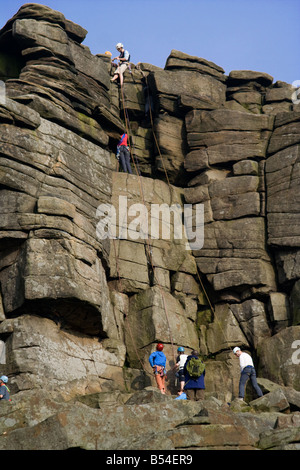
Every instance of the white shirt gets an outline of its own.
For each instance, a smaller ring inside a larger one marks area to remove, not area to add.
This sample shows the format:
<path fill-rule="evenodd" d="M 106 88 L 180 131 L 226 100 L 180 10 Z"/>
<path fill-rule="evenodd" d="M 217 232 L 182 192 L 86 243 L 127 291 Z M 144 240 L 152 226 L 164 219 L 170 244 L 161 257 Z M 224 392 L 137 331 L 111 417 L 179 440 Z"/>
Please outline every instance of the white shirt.
<path fill-rule="evenodd" d="M 188 356 L 186 354 L 182 354 L 179 356 L 179 360 L 177 364 L 179 364 L 179 369 L 182 369 L 184 367 L 186 360 Z"/>
<path fill-rule="evenodd" d="M 250 355 L 244 352 L 243 351 L 239 357 L 240 368 L 241 372 L 246 366 L 250 366 L 254 367 L 253 361 Z"/>

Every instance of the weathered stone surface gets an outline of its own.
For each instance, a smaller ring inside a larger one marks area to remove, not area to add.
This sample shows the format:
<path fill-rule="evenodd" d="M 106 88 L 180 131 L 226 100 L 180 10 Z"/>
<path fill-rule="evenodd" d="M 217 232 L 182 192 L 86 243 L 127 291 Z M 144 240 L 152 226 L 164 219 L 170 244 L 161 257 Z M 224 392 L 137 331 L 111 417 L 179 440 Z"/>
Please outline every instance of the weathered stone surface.
<path fill-rule="evenodd" d="M 285 429 L 278 429 L 273 431 L 269 431 L 262 434 L 259 443 L 259 448 L 263 450 L 299 450 L 300 432 L 300 427 L 289 427 Z"/>
<path fill-rule="evenodd" d="M 170 113 L 171 114 L 178 114 L 178 108 L 177 99 L 182 95 L 190 95 L 197 99 L 208 99 L 209 101 L 219 103 L 221 106 L 225 101 L 225 87 L 223 83 L 211 76 L 197 73 L 198 72 L 181 69 L 174 72 L 168 70 L 160 71 L 156 71 L 149 76 L 149 81 L 153 90 L 157 96 L 158 101 L 157 105 L 159 110 L 161 109 Z M 170 89 L 170 80 L 173 86 Z"/>
<path fill-rule="evenodd" d="M 14 410 L 15 420 L 11 419 L 5 403 L 1 408 L 0 426 L 7 431 L 0 437 L 0 446 L 2 450 L 62 450 L 66 449 L 107 450 L 134 450 L 171 450 L 189 448 L 200 449 L 223 450 L 255 450 L 262 431 L 267 435 L 277 432 L 273 430 L 277 415 L 272 413 L 261 416 L 251 413 L 233 412 L 216 399 L 209 399 L 199 403 L 165 397 L 153 389 L 147 388 L 141 395 L 135 394 L 124 404 L 120 401 L 123 397 L 111 394 L 118 403 L 117 409 L 105 402 L 106 393 L 98 393 L 98 400 L 90 401 L 88 406 L 75 400 L 65 402 L 60 395 L 50 393 L 45 401 L 42 392 L 28 393 L 22 395 L 22 399 L 8 405 Z M 29 406 L 33 401 L 37 404 L 44 399 L 44 409 Z M 143 403 L 135 403 L 136 399 L 141 399 L 145 397 Z M 97 394 L 89 394 L 86 399 L 96 397 Z M 118 423 L 118 433 L 115 432 L 116 419 Z M 87 426 L 78 426 L 78 422 L 84 422 Z M 164 413 L 160 412 L 163 405 Z M 155 415 L 155 420 L 149 418 Z"/>
<path fill-rule="evenodd" d="M 299 134 L 300 122 L 300 112 L 294 111 L 295 112 L 284 113 L 280 113 L 276 115 L 275 122 L 275 128 L 272 134 L 268 148 L 268 152 L 270 155 L 275 153 L 285 148 L 289 147 L 293 145 L 299 144 L 300 140 Z"/>
<path fill-rule="evenodd" d="M 241 177 L 228 178 L 221 182 L 214 182 L 209 187 L 209 191 L 213 216 L 214 220 L 227 219 L 233 219 L 253 215 L 260 216 L 260 198 L 257 191 L 259 182 L 258 178 L 254 176 L 239 176 Z"/>
<path fill-rule="evenodd" d="M 232 304 L 230 307 L 241 328 L 247 339 L 252 348 L 257 349 L 259 343 L 261 343 L 265 338 L 270 336 L 271 334 L 269 326 L 268 327 L 267 316 L 264 304 L 256 299 L 252 299 L 241 303 L 242 304 Z"/>
<path fill-rule="evenodd" d="M 237 104 L 241 106 L 244 111 L 256 114 L 261 114 L 263 109 L 264 99 L 266 93 L 267 87 L 271 85 L 274 79 L 269 75 L 265 73 L 245 70 L 240 71 L 234 71 L 230 72 L 227 82 L 227 98 L 229 104 Z M 269 109 L 265 109 L 266 113 L 268 113 Z M 233 105 L 231 109 L 234 109 Z"/>
<path fill-rule="evenodd" d="M 254 287 L 265 286 L 269 289 L 275 289 L 275 284 L 274 271 L 270 261 L 269 256 L 265 250 L 264 220 L 258 217 L 256 218 L 245 218 L 229 221 L 220 221 L 209 224 L 205 227 L 205 234 L 204 245 L 202 249 L 195 253 L 197 263 L 201 272 L 205 273 L 212 283 L 215 290 L 221 290 L 233 286 L 243 286 L 248 285 Z"/>
<path fill-rule="evenodd" d="M 300 310 L 299 306 L 300 292 L 300 284 L 299 280 L 297 281 L 296 281 L 291 292 L 291 298 L 290 296 L 291 302 L 291 307 L 292 321 L 294 325 L 299 325 L 300 323 Z"/>
<path fill-rule="evenodd" d="M 258 398 L 249 404 L 256 410 L 263 411 L 274 411 L 283 412 L 289 409 L 289 403 L 284 394 L 282 390 L 279 387 L 277 390 L 273 391 L 262 397 Z"/>
<path fill-rule="evenodd" d="M 142 405 L 124 405 L 118 407 L 118 413 L 112 406 L 100 410 L 94 409 L 81 403 L 69 403 L 56 414 L 52 408 L 47 418 L 39 421 L 26 430 L 28 434 L 26 439 L 25 428 L 12 431 L 8 439 L 2 436 L 1 448 L 20 450 L 30 449 L 59 450 L 75 448 L 80 448 L 88 450 L 123 449 L 146 449 L 145 439 L 153 435 L 158 426 L 161 432 L 166 433 L 167 430 L 188 419 L 200 410 L 201 406 L 197 404 L 184 405 L 169 398 L 169 402 L 165 402 L 165 413 L 160 413 L 162 403 L 146 403 Z M 148 421 L 149 413 L 155 415 L 157 419 Z M 116 419 L 118 423 L 118 433 L 115 432 Z M 137 441 L 142 434 L 144 443 Z M 34 445 L 32 441 L 34 433 L 36 436 Z M 78 427 L 79 422 L 87 425 Z M 148 428 L 145 433 L 145 423 Z M 105 427 L 106 432 L 102 433 Z M 51 401 L 48 408 L 50 410 Z"/>
<path fill-rule="evenodd" d="M 276 264 L 278 275 L 279 283 L 284 285 L 290 281 L 294 281 L 299 278 L 300 270 L 299 271 L 300 265 L 300 254 L 296 247 L 295 249 L 289 249 L 291 250 L 285 249 L 284 251 L 278 250 L 275 255 Z"/>
<path fill-rule="evenodd" d="M 262 72 L 247 70 L 235 70 L 230 72 L 229 77 L 229 78 L 232 82 L 236 81 L 237 82 L 241 82 L 246 81 L 244 82 L 254 81 L 258 83 L 262 83 L 264 85 L 270 85 L 273 81 L 273 77 L 266 73 Z"/>
<path fill-rule="evenodd" d="M 266 177 L 267 199 L 268 233 L 268 241 L 270 245 L 289 247 L 299 247 L 300 224 L 299 207 L 300 196 L 299 185 L 299 155 L 300 145 L 294 145 L 278 152 L 269 157 L 266 162 Z"/>
<path fill-rule="evenodd" d="M 100 391 L 105 382 L 110 382 L 113 375 L 120 388 L 124 387 L 122 368 L 125 358 L 125 349 L 123 343 L 117 340 L 110 340 L 110 346 L 114 348 L 114 352 L 109 352 L 108 346 L 105 342 L 99 343 L 99 336 L 78 336 L 74 335 L 70 326 L 74 322 L 75 327 L 78 322 L 84 323 L 84 318 L 79 319 L 80 313 L 74 311 L 74 305 L 67 304 L 68 310 L 66 315 L 61 314 L 61 310 L 57 304 L 56 310 L 52 312 L 48 310 L 45 314 L 50 318 L 43 318 L 33 314 L 24 315 L 12 320 L 5 320 L 1 325 L 1 335 L 9 334 L 9 338 L 6 343 L 8 362 L 6 366 L 12 376 L 10 388 L 16 392 L 33 388 L 40 388 L 52 390 L 58 389 L 67 394 L 68 390 L 73 381 L 73 394 L 80 393 L 88 375 L 91 379 L 91 383 L 95 391 Z M 91 320 L 86 316 L 87 322 Z M 44 383 L 47 376 L 47 384 Z"/>
<path fill-rule="evenodd" d="M 131 363 L 134 367 L 138 364 L 138 360 L 142 360 L 149 368 L 148 357 L 152 351 L 150 351 L 148 345 L 154 343 L 161 341 L 166 344 L 174 345 L 180 345 L 196 349 L 198 346 L 198 341 L 195 324 L 189 317 L 180 302 L 169 293 L 163 290 L 158 287 L 154 287 L 134 296 L 130 300 L 130 309 L 128 317 L 128 323 L 125 327 L 125 338 L 127 350 Z M 172 352 L 169 359 L 174 360 Z"/>
<path fill-rule="evenodd" d="M 233 174 L 236 175 L 252 175 L 257 176 L 259 173 L 259 167 L 258 162 L 257 162 L 253 160 L 245 160 L 235 163 L 233 166 Z"/>
<path fill-rule="evenodd" d="M 184 156 L 186 152 L 186 141 L 184 124 L 182 120 L 172 116 L 164 115 L 160 115 L 154 122 L 157 141 L 160 149 L 155 161 L 156 170 L 161 174 L 165 176 L 166 172 L 171 183 L 176 183 L 182 179 Z"/>
<path fill-rule="evenodd" d="M 1 373 L 8 374 L 13 401 L 0 406 L 0 448 L 5 449 L 217 449 L 298 448 L 297 428 L 299 421 L 299 226 L 299 105 L 291 103 L 291 86 L 260 72 L 234 71 L 225 77 L 223 68 L 206 60 L 172 49 L 164 70 L 143 62 L 126 71 L 122 88 L 109 81 L 115 70 L 107 54 L 92 55 L 88 47 L 81 45 L 87 31 L 44 5 L 25 4 L 0 32 L 0 74 L 1 84 L 0 125 L 0 342 Z M 204 402 L 174 401 L 178 388 L 174 367 L 178 346 L 184 346 L 187 353 L 199 348 L 206 365 Z M 249 403 L 238 402 L 239 364 L 231 349 L 238 344 L 253 356 L 264 397 Z M 147 358 L 161 340 L 167 357 L 167 396 L 159 393 Z M 129 128 L 133 175 L 119 172 L 115 152 L 119 136 Z M 116 231 L 113 238 L 102 235 L 100 223 L 104 208 L 116 209 Z M 204 206 L 204 240 L 195 249 L 188 235 L 203 223 L 195 218 L 198 203 Z M 152 100 L 151 116 L 146 113 L 146 85 Z M 157 224 L 166 208 L 171 219 Z M 150 226 L 144 223 L 158 205 Z"/>
<path fill-rule="evenodd" d="M 258 348 L 260 360 L 259 363 L 259 375 L 269 379 L 276 383 L 294 388 L 295 390 L 300 391 L 299 374 L 299 334 L 300 326 L 291 326 L 280 331 L 271 337 L 266 339 Z"/>
<path fill-rule="evenodd" d="M 42 46 L 50 50 L 56 55 L 66 60 L 72 64 L 73 62 L 69 47 L 68 46 L 68 38 L 66 33 L 59 25 L 42 21 L 37 21 L 33 19 L 17 19 L 13 24 L 12 30 L 13 34 L 17 41 L 19 41 L 26 45 L 26 47 L 30 47 L 35 46 L 37 42 Z"/>
<path fill-rule="evenodd" d="M 14 124 L 19 125 L 23 127 L 27 127 L 31 129 L 36 129 L 41 124 L 40 116 L 38 113 L 21 104 L 14 101 L 6 97 L 5 102 L 0 104 L 0 112 L 7 111 L 7 116 L 3 119 L 5 123 L 6 119 L 10 124 Z"/>
<path fill-rule="evenodd" d="M 40 20 L 42 19 L 47 21 L 51 23 L 57 24 L 63 27 L 72 38 L 79 42 L 83 41 L 87 33 L 85 29 L 79 25 L 72 22 L 64 17 L 62 13 L 54 10 L 44 5 L 36 4 L 32 4 L 28 3 L 23 5 L 18 11 L 6 24 L 3 29 L 4 31 L 9 28 L 14 21 L 18 18 L 28 18 Z"/>
<path fill-rule="evenodd" d="M 168 70 L 190 70 L 197 71 L 202 74 L 207 75 L 211 75 L 220 80 L 224 80 L 224 72 L 223 68 L 217 65 L 212 62 L 205 59 L 194 56 L 191 56 L 180 51 L 172 50 L 166 62 L 165 69 Z"/>
<path fill-rule="evenodd" d="M 185 198 L 187 203 L 202 203 L 207 201 L 211 211 L 211 216 L 213 220 L 234 219 L 252 215 L 260 215 L 261 209 L 260 196 L 258 192 L 260 181 L 258 177 L 249 175 L 243 175 L 234 177 L 227 177 L 228 172 L 217 170 L 208 170 L 188 183 L 191 188 L 185 189 Z"/>
<path fill-rule="evenodd" d="M 132 144 L 131 148 L 138 166 L 139 170 L 145 175 L 151 176 L 152 172 L 153 160 L 153 134 L 151 128 L 144 128 L 139 126 L 132 136 Z"/>
<path fill-rule="evenodd" d="M 274 293 L 270 293 L 269 309 L 269 313 L 271 318 L 273 322 L 283 322 L 283 326 L 287 326 L 290 319 L 290 311 L 288 297 L 286 294 L 278 292 Z"/>
<path fill-rule="evenodd" d="M 229 348 L 238 344 L 242 344 L 248 346 L 248 342 L 235 317 L 227 304 L 222 305 L 217 305 L 215 311 L 215 321 L 208 325 L 206 336 L 207 336 L 207 344 L 209 352 L 213 354 Z"/>
<path fill-rule="evenodd" d="M 227 162 L 233 162 L 249 158 L 265 158 L 268 141 L 273 124 L 273 118 L 266 115 L 254 115 L 249 113 L 226 109 L 216 109 L 218 110 L 206 111 L 193 110 L 186 114 L 186 119 L 187 141 L 191 151 L 198 150 L 203 150 L 203 156 L 199 151 L 200 164 L 200 168 L 204 168 L 205 160 L 202 159 L 206 155 L 208 165 L 214 165 Z"/>
<path fill-rule="evenodd" d="M 11 203 L 13 198 L 20 200 L 16 193 L 6 191 L 1 195 L 5 198 L 3 203 L 9 202 L 1 222 L 1 230 L 35 231 L 37 239 L 32 238 L 24 244 L 13 264 L 1 273 L 2 288 L 4 293 L 3 300 L 7 312 L 11 312 L 22 305 L 25 300 L 48 298 L 80 298 L 95 305 L 102 303 L 98 294 L 99 285 L 105 280 L 104 271 L 96 257 L 96 249 L 100 247 L 100 241 L 96 239 L 95 220 L 89 215 L 96 210 L 97 200 L 92 196 L 93 188 L 98 191 L 98 176 L 105 174 L 101 190 L 102 196 L 98 193 L 100 200 L 107 200 L 111 188 L 110 173 L 110 154 L 68 131 L 44 120 L 36 133 L 18 128 L 3 127 L 2 140 L 2 151 L 8 158 L 2 158 L 2 167 L 7 169 L 1 174 L 2 184 L 29 193 L 23 201 L 28 201 L 27 206 L 18 202 L 16 209 Z M 86 279 L 93 279 L 97 286 L 93 293 L 87 288 Z M 53 240 L 46 236 L 45 229 L 57 232 Z M 15 155 L 17 141 L 24 152 Z M 49 263 L 49 253 L 53 254 L 51 263 Z M 55 197 L 49 196 L 55 190 Z M 77 147 L 72 150 L 71 143 Z M 65 184 L 60 184 L 63 177 Z"/>
<path fill-rule="evenodd" d="M 121 282 L 122 292 L 136 292 L 147 288 L 152 284 L 161 284 L 170 291 L 170 272 L 182 272 L 196 274 L 196 264 L 190 250 L 186 249 L 186 240 L 182 225 L 181 230 L 181 238 L 175 239 L 174 228 L 178 220 L 182 223 L 181 212 L 175 219 L 173 212 L 167 209 L 175 206 L 180 202 L 182 193 L 180 189 L 172 188 L 162 181 L 147 178 L 143 178 L 143 185 L 141 189 L 139 177 L 114 173 L 113 181 L 112 204 L 117 211 L 116 224 L 117 235 L 119 239 L 112 241 L 110 253 L 110 262 L 111 276 Z M 137 227 L 140 232 L 136 231 L 130 225 L 139 216 L 142 227 Z M 140 213 L 141 207 L 135 204 L 143 204 L 147 210 L 144 214 Z M 161 209 L 161 213 L 154 212 L 152 204 L 156 204 L 157 210 Z M 144 235 L 142 230 L 144 225 Z"/>

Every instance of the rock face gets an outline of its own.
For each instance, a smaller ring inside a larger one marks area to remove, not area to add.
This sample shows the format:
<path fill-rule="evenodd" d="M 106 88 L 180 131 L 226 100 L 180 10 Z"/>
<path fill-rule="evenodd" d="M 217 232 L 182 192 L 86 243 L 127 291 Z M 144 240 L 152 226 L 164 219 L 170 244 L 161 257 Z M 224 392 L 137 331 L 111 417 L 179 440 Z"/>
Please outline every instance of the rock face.
<path fill-rule="evenodd" d="M 300 279 L 300 210 L 299 181 L 300 109 L 292 100 L 294 88 L 261 72 L 233 71 L 227 77 L 219 65 L 172 49 L 164 69 L 143 63 L 131 66 L 131 72 L 126 71 L 122 89 L 110 80 L 114 70 L 106 54 L 93 55 L 82 43 L 87 31 L 44 5 L 25 4 L 0 32 L 0 209 L 0 307 L 1 373 L 8 375 L 13 402 L 1 403 L 0 449 L 99 449 L 280 448 L 287 449 L 299 447 Z M 206 400 L 202 403 L 172 401 L 177 390 L 174 369 L 177 347 L 200 350 L 206 361 Z M 231 351 L 237 345 L 251 353 L 260 379 L 265 381 L 265 396 L 257 400 L 247 391 L 249 406 L 245 411 L 234 399 L 238 393 L 239 365 Z M 168 368 L 167 397 L 157 393 L 148 358 L 158 341 L 164 342 Z M 114 152 L 121 133 L 129 132 L 133 176 L 119 171 Z M 105 210 L 115 217 L 114 232 L 109 236 L 102 231 Z M 150 418 L 154 408 L 165 406 L 159 434 Z M 203 228 L 202 243 L 194 245 L 189 235 Z M 79 432 L 75 424 L 79 419 L 87 425 Z M 113 438 L 116 419 L 120 426 L 119 434 Z M 105 425 L 109 433 L 104 439 L 99 433 Z M 198 208 L 204 209 L 197 220 Z M 166 436 L 162 445 L 160 432 Z"/>

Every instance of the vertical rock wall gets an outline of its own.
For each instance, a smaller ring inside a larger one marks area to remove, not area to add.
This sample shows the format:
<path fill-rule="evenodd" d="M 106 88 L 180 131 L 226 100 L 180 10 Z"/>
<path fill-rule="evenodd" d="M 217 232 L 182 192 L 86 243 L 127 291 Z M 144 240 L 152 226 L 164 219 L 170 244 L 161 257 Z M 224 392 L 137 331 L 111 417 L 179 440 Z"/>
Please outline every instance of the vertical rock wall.
<path fill-rule="evenodd" d="M 113 72 L 108 56 L 101 54 L 94 56 L 82 43 L 87 31 L 47 7 L 27 4 L 0 31 L 0 77 L 5 83 L 5 99 L 0 104 L 0 203 L 1 207 L 0 248 L 0 335 L 5 353 L 2 368 L 9 376 L 13 392 L 38 387 L 59 387 L 70 394 L 117 389 L 137 389 L 154 382 L 147 360 L 157 341 L 164 341 L 170 371 L 174 363 L 177 346 L 200 349 L 207 361 L 206 392 L 229 400 L 236 393 L 238 366 L 230 350 L 238 345 L 251 351 L 262 376 L 300 390 L 298 363 L 292 359 L 299 336 L 299 179 L 300 111 L 293 103 L 291 86 L 282 82 L 274 83 L 269 74 L 249 71 L 233 71 L 226 77 L 223 69 L 209 61 L 173 50 L 167 60 L 164 70 L 149 64 L 132 65 L 131 73 L 126 72 L 123 90 L 109 80 Z M 163 205 L 204 204 L 204 246 L 198 250 L 186 249 L 187 239 L 174 237 L 174 224 L 171 219 L 171 237 L 146 239 L 129 236 L 112 240 L 99 238 L 97 208 L 105 203 L 119 208 L 120 196 L 126 197 L 128 206 L 143 204 L 149 211 L 152 204 Z M 130 134 L 133 176 L 119 172 L 114 154 L 118 137 L 125 129 Z M 174 375 L 169 372 L 168 390 L 174 392 Z M 152 113 L 146 113 L 150 95 Z"/>

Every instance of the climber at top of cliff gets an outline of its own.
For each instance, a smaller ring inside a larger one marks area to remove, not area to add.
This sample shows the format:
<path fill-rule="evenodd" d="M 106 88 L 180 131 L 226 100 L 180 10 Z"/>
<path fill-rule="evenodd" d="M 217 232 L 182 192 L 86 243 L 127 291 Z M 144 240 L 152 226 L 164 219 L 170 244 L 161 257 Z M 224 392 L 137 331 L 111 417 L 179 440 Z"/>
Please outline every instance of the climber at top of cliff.
<path fill-rule="evenodd" d="M 116 44 L 116 48 L 120 53 L 120 55 L 113 58 L 112 61 L 113 62 L 118 59 L 119 60 L 119 64 L 111 81 L 114 82 L 119 76 L 120 80 L 120 84 L 122 87 L 123 83 L 123 75 L 126 69 L 129 67 L 130 55 L 128 51 L 124 49 L 124 45 L 121 43 Z"/>

